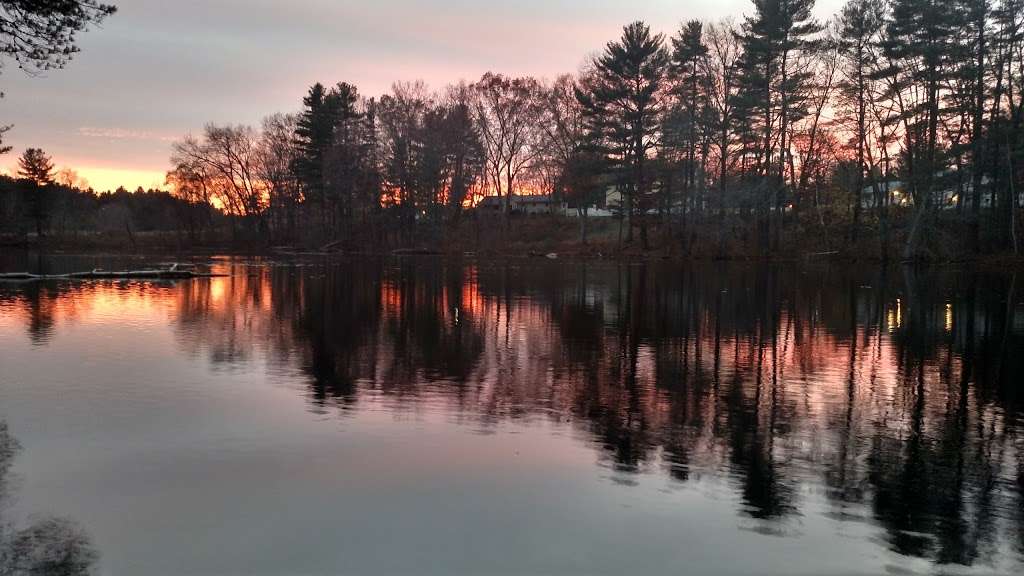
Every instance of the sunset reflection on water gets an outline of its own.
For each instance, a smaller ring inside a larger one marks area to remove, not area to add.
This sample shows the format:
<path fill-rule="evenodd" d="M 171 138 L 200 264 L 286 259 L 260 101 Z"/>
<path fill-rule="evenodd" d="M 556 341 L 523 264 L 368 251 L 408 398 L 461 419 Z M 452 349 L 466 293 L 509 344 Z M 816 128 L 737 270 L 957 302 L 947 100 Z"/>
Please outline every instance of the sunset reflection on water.
<path fill-rule="evenodd" d="M 101 509 L 87 500 L 104 497 L 103 479 L 137 495 L 147 494 L 148 465 L 166 481 L 197 482 L 229 500 L 248 490 L 262 497 L 255 508 L 238 509 L 202 498 L 216 513 L 199 524 L 210 554 L 193 554 L 191 573 L 216 573 L 218 548 L 232 559 L 292 532 L 274 551 L 253 551 L 252 571 L 298 565 L 313 574 L 337 565 L 317 555 L 319 538 L 338 538 L 348 567 L 367 573 L 464 572 L 555 573 L 667 572 L 686 562 L 701 573 L 873 573 L 892 569 L 1014 572 L 1024 554 L 1024 406 L 1020 392 L 1024 346 L 1019 289 L 1013 276 L 901 270 L 879 271 L 516 261 L 487 263 L 410 259 L 304 263 L 222 260 L 213 265 L 230 277 L 168 283 L 129 282 L 0 285 L 0 406 L 32 456 L 20 474 L 43 482 L 26 500 L 65 502 L 95 535 L 107 566 L 173 573 L 165 554 L 189 545 L 177 531 L 197 513 L 183 484 L 163 491 L 160 527 L 131 509 Z M 163 553 L 130 549 L 160 535 L 176 545 Z M 58 478 L 81 468 L 96 481 L 77 487 Z M 73 403 L 84 402 L 99 412 L 88 418 Z M 103 469 L 81 462 L 101 454 Z M 440 523 L 436 534 L 413 531 L 432 524 Z M 139 445 L 166 456 L 157 463 Z"/>

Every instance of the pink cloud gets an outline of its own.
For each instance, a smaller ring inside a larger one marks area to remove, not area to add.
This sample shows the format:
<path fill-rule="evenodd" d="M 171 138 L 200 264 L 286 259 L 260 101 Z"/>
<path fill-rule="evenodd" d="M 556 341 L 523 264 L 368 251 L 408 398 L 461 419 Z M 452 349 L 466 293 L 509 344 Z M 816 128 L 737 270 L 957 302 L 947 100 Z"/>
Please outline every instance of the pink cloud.
<path fill-rule="evenodd" d="M 163 135 L 148 131 L 144 131 L 113 127 L 106 127 L 84 126 L 78 128 L 77 133 L 80 136 L 90 138 L 101 138 L 109 140 L 151 140 L 165 142 L 169 142 L 175 139 L 171 136 Z"/>

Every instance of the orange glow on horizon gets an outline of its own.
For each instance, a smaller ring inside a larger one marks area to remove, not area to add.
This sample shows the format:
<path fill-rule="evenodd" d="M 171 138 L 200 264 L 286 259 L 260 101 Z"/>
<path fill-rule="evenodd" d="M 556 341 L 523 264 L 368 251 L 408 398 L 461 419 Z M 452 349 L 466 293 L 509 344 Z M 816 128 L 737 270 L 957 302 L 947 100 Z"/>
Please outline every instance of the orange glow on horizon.
<path fill-rule="evenodd" d="M 96 192 L 114 191 L 119 187 L 123 187 L 127 190 L 134 191 L 139 187 L 146 189 L 166 189 L 164 171 L 96 167 L 80 167 L 75 169 L 79 176 L 85 179 Z"/>
<path fill-rule="evenodd" d="M 87 185 L 97 192 L 113 192 L 119 187 L 123 187 L 129 191 L 135 191 L 139 186 L 145 190 L 154 189 L 164 190 L 168 188 L 165 184 L 166 174 L 164 170 L 159 170 L 128 168 L 112 168 L 100 166 L 79 165 L 73 162 L 65 162 L 55 159 L 55 172 L 69 167 L 78 177 L 85 180 Z M 18 161 L 14 157 L 1 171 L 11 177 L 16 177 L 18 172 Z"/>

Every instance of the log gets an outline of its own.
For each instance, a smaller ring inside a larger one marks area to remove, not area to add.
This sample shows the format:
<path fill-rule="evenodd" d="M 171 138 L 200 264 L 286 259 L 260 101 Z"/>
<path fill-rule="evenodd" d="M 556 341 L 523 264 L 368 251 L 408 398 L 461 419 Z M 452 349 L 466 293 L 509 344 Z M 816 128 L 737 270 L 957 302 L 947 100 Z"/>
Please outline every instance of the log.
<path fill-rule="evenodd" d="M 409 255 L 440 255 L 440 251 L 423 248 L 399 248 L 391 251 L 391 254 L 396 256 Z"/>
<path fill-rule="evenodd" d="M 108 271 L 100 269 L 62 274 L 34 274 L 26 272 L 0 273 L 0 281 L 30 281 L 53 280 L 69 280 L 136 279 L 149 280 L 223 277 L 228 275 L 200 272 L 190 269 L 193 266 L 173 263 L 168 268 L 162 269 L 127 270 L 121 271 Z"/>

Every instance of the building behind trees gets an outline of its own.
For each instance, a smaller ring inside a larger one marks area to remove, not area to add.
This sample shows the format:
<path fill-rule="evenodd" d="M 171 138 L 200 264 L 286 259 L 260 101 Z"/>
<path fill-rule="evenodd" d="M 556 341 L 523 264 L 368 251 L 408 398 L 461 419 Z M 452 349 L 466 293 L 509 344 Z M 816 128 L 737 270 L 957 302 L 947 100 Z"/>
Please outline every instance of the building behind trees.
<path fill-rule="evenodd" d="M 1021 0 L 851 0 L 829 21 L 812 17 L 813 1 L 755 0 L 741 20 L 688 21 L 662 34 L 651 23 L 631 22 L 575 74 L 549 81 L 491 73 L 433 91 L 420 82 L 396 84 L 387 94 L 367 98 L 352 83 L 314 84 L 292 114 L 271 114 L 259 128 L 213 124 L 175 143 L 166 185 L 175 202 L 175 227 L 193 243 L 221 239 L 257 246 L 333 247 L 353 251 L 449 246 L 469 250 L 485 239 L 498 248 L 524 240 L 565 239 L 568 227 L 577 241 L 618 249 L 714 257 L 784 257 L 835 251 L 868 259 L 945 259 L 1020 252 L 1019 219 L 1024 185 L 1024 5 Z M 25 215 L 8 193 L 0 210 L 9 234 L 14 213 Z M 57 227 L 51 214 L 36 219 L 40 236 Z M 516 208 L 527 195 L 546 195 L 528 211 Z M 530 226 L 515 225 L 530 216 Z"/>

